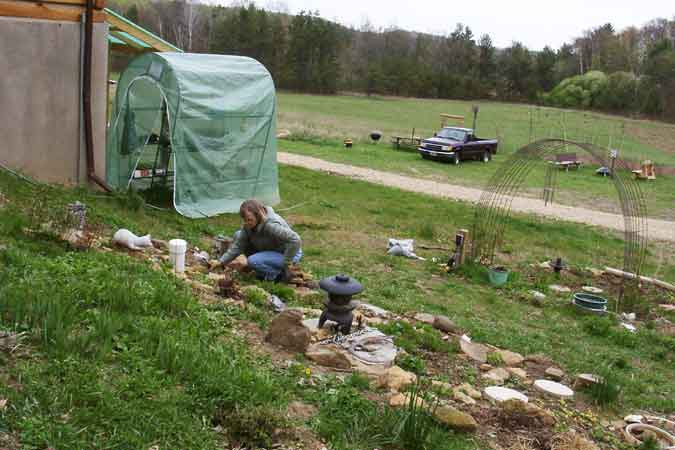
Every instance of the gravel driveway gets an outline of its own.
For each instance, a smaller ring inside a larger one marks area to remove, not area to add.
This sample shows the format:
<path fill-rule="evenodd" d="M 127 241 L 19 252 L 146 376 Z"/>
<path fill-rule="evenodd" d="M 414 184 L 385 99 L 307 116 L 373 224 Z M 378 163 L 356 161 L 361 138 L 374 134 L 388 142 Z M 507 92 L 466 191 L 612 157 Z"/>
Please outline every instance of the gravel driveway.
<path fill-rule="evenodd" d="M 478 189 L 421 179 L 365 168 L 330 162 L 317 158 L 288 153 L 278 152 L 278 159 L 279 163 L 340 175 L 373 183 L 428 195 L 477 203 L 483 191 Z M 511 210 L 526 213 L 531 213 L 546 217 L 598 226 L 620 231 L 624 230 L 623 216 L 615 214 L 595 211 L 587 209 L 555 204 L 546 206 L 542 200 L 522 197 L 514 197 L 511 206 Z M 653 219 L 648 219 L 648 237 L 653 240 L 665 240 L 675 242 L 675 222 Z"/>

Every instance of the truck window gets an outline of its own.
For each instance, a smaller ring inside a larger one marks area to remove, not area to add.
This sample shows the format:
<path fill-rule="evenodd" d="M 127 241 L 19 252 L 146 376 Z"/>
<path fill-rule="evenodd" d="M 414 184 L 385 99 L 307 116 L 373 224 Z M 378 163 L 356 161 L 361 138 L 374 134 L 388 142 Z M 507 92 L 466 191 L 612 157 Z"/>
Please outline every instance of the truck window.
<path fill-rule="evenodd" d="M 463 142 L 468 134 L 464 131 L 460 130 L 451 128 L 444 128 L 437 133 L 437 137 L 445 138 L 454 140 Z"/>

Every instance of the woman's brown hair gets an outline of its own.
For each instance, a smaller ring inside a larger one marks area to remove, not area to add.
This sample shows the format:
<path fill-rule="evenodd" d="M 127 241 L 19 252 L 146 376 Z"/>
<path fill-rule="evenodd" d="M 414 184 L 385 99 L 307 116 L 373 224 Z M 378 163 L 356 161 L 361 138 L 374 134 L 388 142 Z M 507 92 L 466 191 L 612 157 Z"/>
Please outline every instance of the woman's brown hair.
<path fill-rule="evenodd" d="M 242 218 L 244 217 L 244 212 L 246 211 L 254 215 L 259 225 L 261 223 L 267 218 L 265 206 L 257 200 L 253 199 L 250 199 L 245 201 L 241 204 L 239 213 Z"/>

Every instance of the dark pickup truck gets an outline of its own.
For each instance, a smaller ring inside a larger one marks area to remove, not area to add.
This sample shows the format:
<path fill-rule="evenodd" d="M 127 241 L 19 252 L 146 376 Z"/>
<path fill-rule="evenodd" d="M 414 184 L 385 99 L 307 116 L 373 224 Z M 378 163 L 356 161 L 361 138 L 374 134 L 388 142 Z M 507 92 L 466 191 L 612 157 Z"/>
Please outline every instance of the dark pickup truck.
<path fill-rule="evenodd" d="M 453 127 L 445 127 L 435 134 L 433 138 L 423 139 L 418 149 L 419 153 L 426 159 L 443 160 L 458 164 L 460 160 L 481 160 L 488 163 L 497 151 L 498 145 L 498 140 L 487 140 L 476 137 L 472 129 Z"/>

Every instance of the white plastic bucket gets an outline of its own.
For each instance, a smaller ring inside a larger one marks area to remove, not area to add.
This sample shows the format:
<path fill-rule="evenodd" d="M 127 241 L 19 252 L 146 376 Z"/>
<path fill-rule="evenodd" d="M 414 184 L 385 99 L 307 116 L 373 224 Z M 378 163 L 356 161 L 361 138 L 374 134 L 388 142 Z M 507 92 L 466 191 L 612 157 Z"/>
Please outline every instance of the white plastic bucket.
<path fill-rule="evenodd" d="M 169 241 L 169 254 L 171 263 L 173 267 L 175 273 L 180 273 L 184 272 L 185 268 L 185 255 L 187 248 L 187 244 L 185 240 L 179 239 L 173 239 Z"/>

